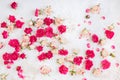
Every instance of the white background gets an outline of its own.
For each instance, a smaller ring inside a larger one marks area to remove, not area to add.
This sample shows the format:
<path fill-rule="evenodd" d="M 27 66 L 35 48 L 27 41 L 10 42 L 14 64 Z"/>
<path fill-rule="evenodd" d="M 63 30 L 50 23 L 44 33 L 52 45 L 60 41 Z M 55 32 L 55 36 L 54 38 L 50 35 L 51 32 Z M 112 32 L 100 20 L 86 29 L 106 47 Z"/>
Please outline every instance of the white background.
<path fill-rule="evenodd" d="M 120 26 L 117 26 L 116 23 L 119 22 L 120 22 L 120 0 L 0 0 L 0 21 L 7 21 L 7 19 L 9 15 L 14 15 L 18 18 L 23 17 L 25 22 L 27 22 L 31 19 L 34 18 L 34 12 L 36 8 L 44 8 L 49 5 L 51 5 L 53 10 L 53 12 L 52 16 L 61 17 L 65 19 L 65 22 L 63 22 L 67 25 L 68 29 L 68 33 L 64 34 L 70 43 L 71 44 L 66 45 L 69 49 L 74 48 L 78 48 L 78 47 L 82 50 L 84 50 L 86 41 L 82 40 L 81 43 L 78 38 L 79 34 L 79 32 L 84 28 L 82 27 L 86 27 L 89 29 L 94 33 L 96 33 L 100 36 L 103 36 L 102 32 L 103 27 L 105 27 L 113 23 L 115 24 L 115 33 L 116 33 L 113 40 L 109 41 L 105 47 L 107 49 L 110 51 L 111 51 L 110 47 L 108 47 L 109 45 L 114 44 L 116 45 L 116 57 L 115 59 L 109 58 L 107 59 L 111 60 L 111 63 L 120 62 L 119 52 L 120 44 L 120 38 L 119 40 L 120 34 Z M 6 70 L 6 69 L 1 58 L 0 59 L 0 73 L 8 73 L 9 75 L 7 78 L 7 80 L 21 80 L 17 77 L 14 66 L 21 64 L 20 65 L 24 66 L 24 72 L 27 77 L 25 80 L 80 80 L 85 77 L 89 80 L 120 80 L 120 76 L 119 78 L 120 73 L 120 69 L 117 69 L 116 69 L 114 65 L 108 70 L 104 72 L 101 76 L 97 77 L 93 76 L 89 71 L 83 76 L 74 76 L 66 75 L 66 76 L 58 74 L 58 72 L 56 64 L 54 62 L 54 58 L 50 61 L 46 61 L 46 63 L 40 63 L 42 64 L 46 64 L 52 67 L 53 71 L 51 74 L 44 76 L 39 74 L 38 69 L 40 64 L 37 61 L 36 57 L 33 56 L 37 56 L 36 55 L 34 51 L 24 51 L 28 54 L 28 58 L 27 60 L 21 61 L 16 62 L 16 63 L 11 70 Z M 91 17 L 91 21 L 93 21 L 93 25 L 89 26 L 90 25 L 84 25 L 83 22 L 85 14 L 85 9 L 94 5 L 99 4 L 100 2 L 101 8 L 101 13 L 98 15 L 92 15 Z M 21 36 L 20 34 L 22 34 L 21 31 L 15 31 L 15 33 L 11 34 L 8 40 L 11 38 L 17 38 Z M 18 6 L 17 10 L 14 10 L 10 8 L 9 4 L 14 1 L 18 2 Z M 7 51 L 7 52 L 12 51 L 11 48 L 7 47 L 1 50 L 0 51 L 0 55 L 1 57 L 3 53 Z M 98 67 L 97 63 L 101 62 L 100 61 L 99 57 L 96 57 L 94 61 L 94 62 Z M 101 21 L 100 18 L 102 15 L 106 16 L 106 20 L 105 21 Z M 7 40 L 4 40 L 1 38 L 0 41 L 2 41 L 6 43 L 7 45 Z M 79 29 L 77 25 L 80 23 L 82 25 Z M 3 30 L 1 29 L 0 31 L 2 32 Z M 85 51 L 81 51 L 81 53 L 83 52 Z M 2 37 L 1 35 L 0 36 L 1 37 Z"/>

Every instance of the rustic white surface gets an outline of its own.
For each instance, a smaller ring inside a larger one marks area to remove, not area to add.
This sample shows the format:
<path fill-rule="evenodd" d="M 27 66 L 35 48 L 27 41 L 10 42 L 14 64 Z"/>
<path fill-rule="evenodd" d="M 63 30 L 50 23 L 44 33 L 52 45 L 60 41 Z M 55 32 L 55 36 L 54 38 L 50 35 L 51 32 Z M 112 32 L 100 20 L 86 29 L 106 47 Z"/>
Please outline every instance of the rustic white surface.
<path fill-rule="evenodd" d="M 51 4 L 53 11 L 52 17 L 53 16 L 61 17 L 65 19 L 65 23 L 68 27 L 68 31 L 65 35 L 68 40 L 71 43 L 65 46 L 69 49 L 74 48 L 78 48 L 78 46 L 81 50 L 84 50 L 86 41 L 82 40 L 80 41 L 78 38 L 81 28 L 85 27 L 89 27 L 89 28 L 93 33 L 97 33 L 98 35 L 103 36 L 103 34 L 101 34 L 103 27 L 107 26 L 113 23 L 120 22 L 120 0 L 16 0 L 14 1 L 18 2 L 18 6 L 17 10 L 12 10 L 9 6 L 9 5 L 13 0 L 0 0 L 0 21 L 3 21 L 7 19 L 8 15 L 14 15 L 18 17 L 18 18 L 23 17 L 25 22 L 26 21 L 27 21 L 34 17 L 34 10 L 37 8 L 43 8 Z M 119 69 L 115 68 L 115 65 L 111 66 L 112 67 L 108 70 L 104 71 L 102 75 L 98 77 L 93 76 L 89 71 L 83 76 L 70 76 L 69 74 L 67 75 L 60 75 L 58 72 L 58 64 L 57 66 L 53 58 L 52 60 L 41 63 L 38 61 L 36 57 L 37 55 L 35 51 L 22 51 L 25 52 L 29 55 L 26 56 L 29 57 L 25 60 L 15 62 L 15 63 L 16 64 L 12 65 L 12 69 L 8 70 L 7 70 L 3 64 L 3 61 L 1 57 L 0 57 L 0 73 L 8 73 L 9 75 L 7 78 L 7 80 L 22 80 L 20 79 L 19 79 L 15 70 L 15 66 L 20 64 L 20 65 L 24 66 L 24 74 L 28 77 L 24 80 L 80 80 L 85 77 L 89 80 L 120 80 L 120 67 Z M 92 26 L 86 25 L 82 26 L 79 29 L 77 25 L 79 23 L 82 25 L 83 19 L 84 21 L 85 12 L 84 12 L 86 8 L 100 3 L 101 5 L 101 14 L 99 15 L 92 15 L 91 21 L 93 21 L 93 25 Z M 112 62 L 110 63 L 120 62 L 120 56 L 119 52 L 120 44 L 120 26 L 114 25 L 118 27 L 115 28 L 115 38 L 111 41 L 110 42 L 108 41 L 107 45 L 104 47 L 106 48 L 110 51 L 111 50 L 110 47 L 107 47 L 111 44 L 115 44 L 116 46 L 116 57 L 115 59 L 111 58 L 107 58 Z M 53 71 L 48 75 L 41 75 L 38 70 L 41 64 L 45 64 L 51 66 Z M 4 41 L 1 37 L 3 37 L 0 35 L 0 41 L 6 42 L 11 38 L 20 38 L 21 36 L 21 30 L 17 31 L 14 32 L 14 33 L 10 35 L 9 39 L 5 40 Z M 13 51 L 12 48 L 8 47 L 3 48 L 5 49 L 0 50 L 0 56 L 5 52 L 11 52 Z M 94 58 L 94 63 L 96 64 L 96 68 L 101 59 L 98 59 L 100 58 L 96 56 L 95 60 Z M 100 21 L 100 17 L 103 15 L 107 16 L 105 21 Z M 0 31 L 1 34 L 2 30 L 2 28 Z M 81 51 L 81 52 L 82 53 L 84 51 Z"/>

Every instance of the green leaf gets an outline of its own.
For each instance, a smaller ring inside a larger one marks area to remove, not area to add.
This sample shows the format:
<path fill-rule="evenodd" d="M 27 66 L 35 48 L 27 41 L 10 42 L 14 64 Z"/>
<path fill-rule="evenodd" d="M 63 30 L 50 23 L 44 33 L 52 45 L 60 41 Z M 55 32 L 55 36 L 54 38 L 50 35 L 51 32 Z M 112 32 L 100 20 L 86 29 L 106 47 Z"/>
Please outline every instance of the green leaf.
<path fill-rule="evenodd" d="M 116 56 L 112 53 L 110 53 L 111 58 L 112 57 L 114 57 Z"/>

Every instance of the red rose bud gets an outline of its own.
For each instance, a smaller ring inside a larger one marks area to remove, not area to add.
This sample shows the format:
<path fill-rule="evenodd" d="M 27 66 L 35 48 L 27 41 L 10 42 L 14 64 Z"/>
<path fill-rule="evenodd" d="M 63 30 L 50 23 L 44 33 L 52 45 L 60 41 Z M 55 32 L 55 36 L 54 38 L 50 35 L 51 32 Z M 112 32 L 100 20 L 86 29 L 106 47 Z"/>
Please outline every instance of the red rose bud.
<path fill-rule="evenodd" d="M 18 5 L 16 2 L 12 2 L 10 6 L 11 6 L 12 9 L 16 9 Z"/>
<path fill-rule="evenodd" d="M 68 69 L 65 65 L 61 65 L 59 68 L 59 71 L 61 74 L 65 74 L 64 75 L 68 73 Z"/>

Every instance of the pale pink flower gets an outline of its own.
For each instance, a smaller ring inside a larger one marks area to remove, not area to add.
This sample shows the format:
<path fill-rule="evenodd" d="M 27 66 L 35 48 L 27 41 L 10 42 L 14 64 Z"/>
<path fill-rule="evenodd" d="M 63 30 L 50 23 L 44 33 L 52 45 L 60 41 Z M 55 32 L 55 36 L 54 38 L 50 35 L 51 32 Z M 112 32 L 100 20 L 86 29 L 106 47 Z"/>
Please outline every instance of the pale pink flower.
<path fill-rule="evenodd" d="M 99 68 L 95 68 L 93 69 L 93 73 L 95 76 L 99 76 L 101 74 L 102 70 Z"/>
<path fill-rule="evenodd" d="M 27 47 L 29 43 L 29 37 L 25 35 L 24 34 L 21 45 L 23 49 L 24 48 Z"/>
<path fill-rule="evenodd" d="M 47 6 L 44 10 L 44 12 L 46 15 L 50 15 L 52 11 L 51 6 Z"/>
<path fill-rule="evenodd" d="M 40 73 L 43 74 L 49 74 L 51 72 L 51 68 L 45 65 L 43 66 L 41 66 L 40 69 Z"/>
<path fill-rule="evenodd" d="M 3 42 L 0 42 L 0 49 L 4 46 Z"/>
<path fill-rule="evenodd" d="M 63 20 L 64 19 L 59 18 L 55 18 L 55 25 L 59 26 L 60 25 L 62 24 Z"/>
<path fill-rule="evenodd" d="M 65 60 L 69 62 L 73 62 L 74 56 L 76 55 L 69 55 L 67 56 L 66 56 Z"/>
<path fill-rule="evenodd" d="M 13 32 L 14 28 L 14 26 L 15 25 L 12 24 L 8 25 L 8 30 L 9 32 Z"/>
<path fill-rule="evenodd" d="M 105 50 L 107 49 L 103 49 L 101 52 L 101 56 L 104 58 L 108 56 L 110 54 Z"/>
<path fill-rule="evenodd" d="M 83 75 L 85 73 L 85 69 L 84 68 L 80 68 L 76 70 L 76 74 L 81 75 Z"/>
<path fill-rule="evenodd" d="M 42 27 L 43 23 L 44 23 L 42 19 L 37 19 L 35 25 L 37 27 Z"/>
<path fill-rule="evenodd" d="M 99 14 L 100 12 L 100 5 L 97 5 L 93 6 L 90 10 L 91 13 L 95 14 Z"/>
<path fill-rule="evenodd" d="M 57 63 L 62 64 L 64 64 L 65 60 L 64 58 L 59 58 L 58 60 L 57 58 Z"/>

